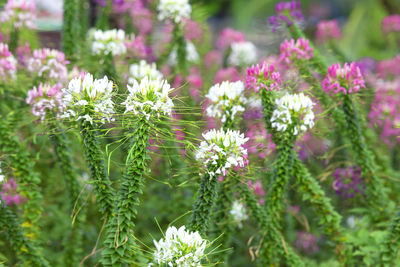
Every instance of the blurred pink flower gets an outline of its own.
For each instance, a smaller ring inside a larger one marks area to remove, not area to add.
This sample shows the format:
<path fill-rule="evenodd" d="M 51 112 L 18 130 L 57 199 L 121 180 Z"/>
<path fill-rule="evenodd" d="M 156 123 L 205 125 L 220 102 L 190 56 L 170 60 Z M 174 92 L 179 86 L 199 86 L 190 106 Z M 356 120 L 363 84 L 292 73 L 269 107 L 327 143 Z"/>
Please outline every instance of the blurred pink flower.
<path fill-rule="evenodd" d="M 322 20 L 318 22 L 317 27 L 316 35 L 316 39 L 318 43 L 325 43 L 332 39 L 340 39 L 341 37 L 341 33 L 337 20 Z"/>
<path fill-rule="evenodd" d="M 217 41 L 217 48 L 222 49 L 226 49 L 231 46 L 232 43 L 244 42 L 245 41 L 245 37 L 243 33 L 235 30 L 231 28 L 225 28 L 220 34 L 220 36 Z"/>
<path fill-rule="evenodd" d="M 353 63 L 344 63 L 343 68 L 338 62 L 328 67 L 328 74 L 322 82 L 323 89 L 327 92 L 332 92 L 336 93 L 341 92 L 345 94 L 350 94 L 359 91 L 360 88 L 365 88 L 364 80 L 360 70 L 356 63 L 352 62 Z"/>
<path fill-rule="evenodd" d="M 240 80 L 240 77 L 238 72 L 236 68 L 234 67 L 230 67 L 226 68 L 222 68 L 218 70 L 215 76 L 214 83 L 220 83 L 224 81 L 229 81 L 234 82 Z"/>
<path fill-rule="evenodd" d="M 400 15 L 398 14 L 393 14 L 395 15 L 390 15 L 385 17 L 382 21 L 382 32 L 386 35 L 390 34 L 391 33 L 400 33 Z"/>
<path fill-rule="evenodd" d="M 303 38 L 299 38 L 296 42 L 294 39 L 289 40 L 291 41 L 286 40 L 281 44 L 280 49 L 280 55 L 279 59 L 289 64 L 294 60 L 300 60 L 309 59 L 313 57 L 314 56 L 314 52 L 313 48 L 309 45 L 309 41 L 308 40 Z"/>

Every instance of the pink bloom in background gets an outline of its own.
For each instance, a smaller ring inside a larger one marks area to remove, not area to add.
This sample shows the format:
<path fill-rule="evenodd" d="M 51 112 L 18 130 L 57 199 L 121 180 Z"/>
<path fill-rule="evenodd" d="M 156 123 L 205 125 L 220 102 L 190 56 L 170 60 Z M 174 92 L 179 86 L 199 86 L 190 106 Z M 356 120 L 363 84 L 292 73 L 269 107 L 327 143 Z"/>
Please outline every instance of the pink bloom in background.
<path fill-rule="evenodd" d="M 352 198 L 359 194 L 363 192 L 365 188 L 365 186 L 361 177 L 361 172 L 360 168 L 356 166 L 357 167 L 336 168 L 334 175 L 334 180 L 332 183 L 332 187 L 337 195 L 341 195 L 344 199 Z"/>
<path fill-rule="evenodd" d="M 8 45 L 3 43 L 0 43 L 0 82 L 6 82 L 10 80 L 14 80 L 16 77 L 17 61 L 10 51 L 9 50 Z"/>
<path fill-rule="evenodd" d="M 332 39 L 340 39 L 341 37 L 341 32 L 337 20 L 320 20 L 317 25 L 316 38 L 317 42 L 321 43 L 325 43 Z"/>
<path fill-rule="evenodd" d="M 328 74 L 322 82 L 323 89 L 327 92 L 332 92 L 336 93 L 341 92 L 345 94 L 349 94 L 357 92 L 361 88 L 365 88 L 365 83 L 363 77 L 359 68 L 353 61 L 352 63 L 344 63 L 343 68 L 340 63 L 336 63 L 328 67 Z"/>
<path fill-rule="evenodd" d="M 29 43 L 25 43 L 25 45 L 17 47 L 16 52 L 18 59 L 18 63 L 23 66 L 26 67 L 28 63 L 30 57 L 31 59 L 32 55 L 32 51 L 30 47 Z"/>
<path fill-rule="evenodd" d="M 200 71 L 197 67 L 191 67 L 190 70 L 190 72 L 186 79 L 188 81 L 189 85 L 189 92 L 191 96 L 196 102 L 200 102 L 201 100 L 200 92 L 203 85 L 203 82 L 202 77 Z"/>
<path fill-rule="evenodd" d="M 388 79 L 392 79 L 396 77 L 396 76 L 400 76 L 400 55 L 396 55 L 394 58 L 386 60 L 379 61 L 376 66 L 377 70 L 376 69 L 379 78 Z"/>
<path fill-rule="evenodd" d="M 269 91 L 278 91 L 282 82 L 280 77 L 280 73 L 274 71 L 275 69 L 274 65 L 265 63 L 265 61 L 261 64 L 253 65 L 247 69 L 246 86 L 247 89 L 252 89 L 258 92 L 261 87 Z"/>
<path fill-rule="evenodd" d="M 151 32 L 153 28 L 153 13 L 148 8 L 144 7 L 142 2 L 140 1 L 136 1 L 133 7 L 131 8 L 130 12 L 132 19 L 132 23 L 134 27 L 138 30 L 139 35 L 145 35 Z"/>
<path fill-rule="evenodd" d="M 57 83 L 66 83 L 68 80 L 68 73 L 66 65 L 69 63 L 65 58 L 64 53 L 54 49 L 45 48 L 41 49 L 35 50 L 34 49 L 32 58 L 29 59 L 27 68 L 30 72 L 35 74 L 39 77 L 43 78 L 47 80 L 52 80 Z"/>
<path fill-rule="evenodd" d="M 239 74 L 236 68 L 234 67 L 229 67 L 227 68 L 222 68 L 218 70 L 216 74 L 214 79 L 214 83 L 220 83 L 224 81 L 228 81 L 233 82 L 237 81 L 241 79 Z"/>
<path fill-rule="evenodd" d="M 236 43 L 243 42 L 245 41 L 245 37 L 243 33 L 235 30 L 231 28 L 225 28 L 220 34 L 220 36 L 217 41 L 217 48 L 220 49 L 226 49 L 231 46 L 232 43 Z"/>
<path fill-rule="evenodd" d="M 13 23 L 13 27 L 18 28 L 26 27 L 31 29 L 35 28 L 35 11 L 36 7 L 35 5 L 35 1 L 21 0 L 9 0 L 4 7 L 4 11 L 0 12 L 0 22 L 2 23 L 9 22 Z"/>
<path fill-rule="evenodd" d="M 16 179 L 12 178 L 2 184 L 2 188 L 0 191 L 0 195 L 1 197 L 8 206 L 13 205 L 17 205 L 22 204 L 26 202 L 26 198 L 25 198 L 17 193 L 17 189 L 18 185 L 15 180 Z"/>
<path fill-rule="evenodd" d="M 32 106 L 31 112 L 35 116 L 39 117 L 42 122 L 45 119 L 48 112 L 52 112 L 57 119 L 63 111 L 63 106 L 62 95 L 59 83 L 52 86 L 45 84 L 41 83 L 38 87 L 34 87 L 33 89 L 28 91 L 28 96 L 26 100 L 26 103 Z"/>
<path fill-rule="evenodd" d="M 297 231 L 296 235 L 296 239 L 294 243 L 295 247 L 301 251 L 307 254 L 311 254 L 315 253 L 319 251 L 319 248 L 317 242 L 317 238 L 314 234 L 306 232 L 301 231 Z"/>
<path fill-rule="evenodd" d="M 328 140 L 325 140 L 320 137 L 316 136 L 309 132 L 307 132 L 299 139 L 298 139 L 295 145 L 295 149 L 298 151 L 299 157 L 302 161 L 308 158 L 314 158 L 322 155 L 328 150 L 329 146 Z"/>
<path fill-rule="evenodd" d="M 129 39 L 125 42 L 125 45 L 127 49 L 127 54 L 129 58 L 140 59 L 148 59 L 152 53 L 151 48 L 147 46 L 146 45 L 145 37 L 143 36 L 137 36 L 131 35 Z"/>
<path fill-rule="evenodd" d="M 254 191 L 254 193 L 259 199 L 259 203 L 260 205 L 264 204 L 265 189 L 264 191 L 261 180 L 257 180 L 257 181 L 253 183 L 253 181 L 249 180 L 247 182 L 250 189 Z"/>
<path fill-rule="evenodd" d="M 394 15 L 390 15 L 385 17 L 382 21 L 382 32 L 386 35 L 392 33 L 400 33 L 400 15 L 396 14 Z"/>
<path fill-rule="evenodd" d="M 204 57 L 204 65 L 206 69 L 209 69 L 213 67 L 220 66 L 222 63 L 222 55 L 220 51 L 216 50 L 211 50 L 211 51 L 207 53 Z"/>
<path fill-rule="evenodd" d="M 301 60 L 310 59 L 314 56 L 314 52 L 313 48 L 309 45 L 309 41 L 308 40 L 303 38 L 299 38 L 296 42 L 294 39 L 288 40 L 290 41 L 286 40 L 281 44 L 280 49 L 280 55 L 279 59 L 289 64 L 294 60 Z"/>
<path fill-rule="evenodd" d="M 269 22 L 272 26 L 272 30 L 275 31 L 282 24 L 286 24 L 290 27 L 294 22 L 303 20 L 303 16 L 301 10 L 301 6 L 300 1 L 294 0 L 293 0 L 289 2 L 281 2 L 277 3 L 275 7 L 276 15 L 274 15 L 269 18 Z"/>
<path fill-rule="evenodd" d="M 272 142 L 271 135 L 267 133 L 264 122 L 249 125 L 249 129 L 246 133 L 246 137 L 250 140 L 244 145 L 249 154 L 257 155 L 260 159 L 264 159 L 264 158 L 272 153 L 275 149 L 276 145 Z"/>
<path fill-rule="evenodd" d="M 185 39 L 189 41 L 200 42 L 201 42 L 203 37 L 204 31 L 201 25 L 198 23 L 190 19 L 186 18 L 183 19 L 183 23 L 184 27 L 183 28 Z"/>
<path fill-rule="evenodd" d="M 370 57 L 366 57 L 362 58 L 355 62 L 360 69 L 363 75 L 364 76 L 365 76 L 372 73 L 376 68 L 376 60 Z"/>

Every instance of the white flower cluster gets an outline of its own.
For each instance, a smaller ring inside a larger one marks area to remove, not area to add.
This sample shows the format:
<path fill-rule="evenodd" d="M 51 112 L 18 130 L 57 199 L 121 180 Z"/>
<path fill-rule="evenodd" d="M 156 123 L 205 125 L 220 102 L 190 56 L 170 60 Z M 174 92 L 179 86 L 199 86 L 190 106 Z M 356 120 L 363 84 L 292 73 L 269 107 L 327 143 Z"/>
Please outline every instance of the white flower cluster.
<path fill-rule="evenodd" d="M 199 55 L 194 44 L 190 42 L 187 42 L 186 45 L 186 61 L 191 63 L 195 63 L 198 62 L 199 58 Z M 178 60 L 177 55 L 177 48 L 175 47 L 169 56 L 168 61 L 169 65 L 173 66 L 177 65 Z"/>
<path fill-rule="evenodd" d="M 234 201 L 232 205 L 232 209 L 230 210 L 230 214 L 231 214 L 235 222 L 237 222 L 240 228 L 242 227 L 242 222 L 246 220 L 247 220 L 248 216 L 247 217 L 245 206 L 241 203 L 238 201 Z"/>
<path fill-rule="evenodd" d="M 245 66 L 253 64 L 255 64 L 257 60 L 257 50 L 254 44 L 250 42 L 236 42 L 231 44 L 231 51 L 228 58 L 228 64 L 234 66 Z"/>
<path fill-rule="evenodd" d="M 198 267 L 202 267 L 201 261 L 204 256 L 204 252 L 207 245 L 207 241 L 203 239 L 198 232 L 190 232 L 185 229 L 185 226 L 182 226 L 178 229 L 173 226 L 168 228 L 165 234 L 165 237 L 157 241 L 153 241 L 156 248 L 153 255 L 153 263 L 151 263 L 147 266 L 152 266 L 156 264 L 160 266 L 166 266 L 187 267 L 191 266 Z"/>
<path fill-rule="evenodd" d="M 130 65 L 130 76 L 128 80 L 129 85 L 130 84 L 134 84 L 134 80 L 141 81 L 145 76 L 149 77 L 149 80 L 160 80 L 164 77 L 163 76 L 161 72 L 157 70 L 155 63 L 149 64 L 144 60 L 141 60 L 138 65 L 137 63 Z"/>
<path fill-rule="evenodd" d="M 275 100 L 276 104 L 276 108 L 273 113 L 271 119 L 272 127 L 277 129 L 279 131 L 286 131 L 293 123 L 293 134 L 296 135 L 300 132 L 304 132 L 314 126 L 314 114 L 312 109 L 315 104 L 314 104 L 310 98 L 302 93 L 298 94 L 287 94 L 280 98 Z"/>
<path fill-rule="evenodd" d="M 208 116 L 216 118 L 221 118 L 222 123 L 226 121 L 228 117 L 233 120 L 236 113 L 244 111 L 247 100 L 243 94 L 244 90 L 244 85 L 241 81 L 233 82 L 225 81 L 219 84 L 216 84 L 210 88 L 206 98 L 210 100 L 212 103 L 206 110 Z"/>
<path fill-rule="evenodd" d="M 157 9 L 159 13 L 158 15 L 158 19 L 162 21 L 162 20 L 169 19 L 173 20 L 175 23 L 179 23 L 183 18 L 190 18 L 191 11 L 191 7 L 188 0 L 160 0 Z"/>
<path fill-rule="evenodd" d="M 140 81 L 140 83 L 134 79 L 132 86 L 128 85 L 129 94 L 126 100 L 120 104 L 125 105 L 125 113 L 129 112 L 133 112 L 136 116 L 138 114 L 144 115 L 148 119 L 155 115 L 159 118 L 162 114 L 165 115 L 171 115 L 172 109 L 174 105 L 172 101 L 168 96 L 169 92 L 173 90 L 170 86 L 166 80 L 150 80 L 147 76 Z"/>
<path fill-rule="evenodd" d="M 201 161 L 206 169 L 208 174 L 212 177 L 217 175 L 226 176 L 228 169 L 243 167 L 247 164 L 247 151 L 243 146 L 249 139 L 244 137 L 245 136 L 238 131 L 227 130 L 226 133 L 223 129 L 217 130 L 213 129 L 203 134 L 204 141 L 201 142 L 195 156 L 197 160 Z"/>
<path fill-rule="evenodd" d="M 101 30 L 97 30 L 92 33 L 92 53 L 95 55 L 106 55 L 111 53 L 114 56 L 125 54 L 127 50 L 125 44 L 125 32 L 120 29 L 114 29 L 112 30 L 103 31 Z"/>
<path fill-rule="evenodd" d="M 69 82 L 68 88 L 62 89 L 63 97 L 63 103 L 67 110 L 62 114 L 61 118 L 77 117 L 76 120 L 84 120 L 93 123 L 93 119 L 92 116 L 96 116 L 103 123 L 113 121 L 112 114 L 114 114 L 114 105 L 112 98 L 113 82 L 111 81 L 105 76 L 101 79 L 93 79 L 93 76 L 88 72 L 84 77 L 80 77 L 73 79 Z"/>

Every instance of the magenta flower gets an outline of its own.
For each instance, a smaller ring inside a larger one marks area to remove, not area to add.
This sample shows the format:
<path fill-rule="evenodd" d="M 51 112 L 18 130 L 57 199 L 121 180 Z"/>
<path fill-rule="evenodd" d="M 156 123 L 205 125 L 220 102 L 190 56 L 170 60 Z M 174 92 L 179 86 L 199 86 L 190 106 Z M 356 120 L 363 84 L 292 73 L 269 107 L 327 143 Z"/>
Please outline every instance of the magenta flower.
<path fill-rule="evenodd" d="M 377 73 L 379 78 L 388 79 L 392 79 L 398 76 L 400 76 L 400 55 L 396 55 L 394 58 L 380 61 L 378 62 L 376 67 L 377 69 Z"/>
<path fill-rule="evenodd" d="M 144 36 L 136 36 L 136 37 L 132 35 L 125 43 L 125 47 L 127 48 L 127 53 L 128 57 L 136 59 L 147 59 L 151 56 L 152 52 L 151 47 L 146 46 L 146 40 Z"/>
<path fill-rule="evenodd" d="M 386 35 L 390 34 L 391 33 L 400 33 L 400 15 L 398 14 L 394 14 L 396 15 L 390 15 L 385 17 L 382 21 L 382 32 Z"/>
<path fill-rule="evenodd" d="M 2 23 L 11 22 L 14 28 L 20 28 L 25 27 L 33 29 L 35 26 L 34 19 L 35 21 L 35 10 L 36 8 L 35 1 L 19 0 L 16 1 L 12 0 L 8 0 L 4 7 L 4 11 L 0 12 L 0 22 Z"/>
<path fill-rule="evenodd" d="M 318 43 L 325 43 L 332 39 L 340 39 L 341 37 L 341 33 L 337 20 L 322 20 L 317 24 L 316 39 Z"/>
<path fill-rule="evenodd" d="M 32 73 L 33 73 L 47 81 L 52 80 L 56 83 L 66 83 L 68 80 L 68 73 L 66 65 L 70 63 L 65 58 L 65 54 L 62 52 L 54 49 L 44 48 L 42 49 L 34 50 L 32 58 L 29 59 L 27 69 Z"/>
<path fill-rule="evenodd" d="M 345 94 L 350 94 L 359 91 L 360 88 L 365 88 L 365 83 L 363 77 L 359 68 L 353 61 L 352 63 L 344 63 L 343 67 L 341 67 L 340 63 L 336 63 L 328 67 L 328 74 L 322 82 L 323 89 L 327 92 L 332 92 L 336 93 L 341 92 Z"/>
<path fill-rule="evenodd" d="M 319 250 L 318 242 L 317 238 L 314 234 L 306 232 L 301 231 L 297 231 L 296 235 L 296 239 L 294 243 L 295 247 L 301 251 L 307 254 L 312 254 L 318 252 Z"/>
<path fill-rule="evenodd" d="M 240 80 L 240 76 L 239 73 L 235 67 L 230 67 L 226 68 L 223 68 L 218 70 L 216 74 L 214 79 L 214 83 L 220 83 L 224 81 L 228 81 L 233 82 Z"/>
<path fill-rule="evenodd" d="M 0 197 L 3 199 L 7 206 L 23 204 L 25 201 L 26 203 L 26 198 L 21 195 L 20 196 L 17 192 L 18 185 L 13 177 L 6 182 L 3 183 L 0 192 Z"/>
<path fill-rule="evenodd" d="M 313 51 L 314 52 L 313 48 L 309 45 L 309 41 L 308 40 L 303 38 L 299 38 L 295 43 L 294 39 L 289 40 L 291 41 L 286 40 L 281 44 L 280 49 L 280 55 L 279 59 L 289 64 L 293 61 L 299 60 L 303 60 L 312 58 L 314 55 Z"/>
<path fill-rule="evenodd" d="M 9 50 L 8 45 L 3 43 L 0 43 L 0 81 L 6 82 L 10 80 L 12 80 L 16 78 L 17 61 Z"/>
<path fill-rule="evenodd" d="M 250 139 L 245 145 L 249 155 L 257 155 L 261 159 L 263 159 L 272 153 L 275 149 L 276 145 L 272 141 L 272 135 L 267 133 L 264 123 L 261 122 L 256 124 L 251 124 L 248 131 L 246 133 L 246 137 Z"/>
<path fill-rule="evenodd" d="M 258 65 L 253 65 L 247 69 L 246 84 L 246 88 L 255 90 L 257 93 L 261 87 L 269 91 L 278 91 L 282 82 L 280 77 L 280 73 L 275 71 L 274 65 L 268 64 L 264 61 L 261 65 L 257 64 Z"/>
<path fill-rule="evenodd" d="M 245 37 L 243 33 L 235 30 L 231 28 L 225 28 L 220 34 L 220 36 L 217 41 L 217 48 L 222 50 L 226 49 L 231 46 L 232 43 L 238 43 L 243 42 L 245 41 Z"/>
<path fill-rule="evenodd" d="M 191 41 L 201 42 L 203 37 L 204 31 L 201 25 L 198 23 L 190 19 L 184 17 L 183 22 L 184 28 L 183 26 L 184 35 L 186 40 Z"/>
<path fill-rule="evenodd" d="M 134 27 L 138 30 L 138 34 L 140 35 L 144 35 L 148 34 L 152 31 L 153 27 L 153 13 L 148 8 L 144 7 L 143 3 L 140 1 L 134 1 L 132 9 L 131 7 L 130 12 L 132 19 L 132 23 Z"/>
<path fill-rule="evenodd" d="M 207 69 L 209 69 L 215 66 L 220 66 L 222 63 L 222 55 L 220 51 L 216 50 L 212 50 L 206 54 L 203 61 L 204 63 L 204 67 Z"/>
<path fill-rule="evenodd" d="M 360 168 L 356 166 L 357 167 L 337 168 L 335 171 L 334 176 L 334 180 L 332 183 L 332 187 L 337 195 L 341 195 L 344 199 L 352 198 L 359 194 L 363 192 L 365 188 L 363 181 L 361 177 L 361 172 Z"/>
<path fill-rule="evenodd" d="M 248 183 L 249 188 L 254 191 L 254 195 L 255 194 L 257 198 L 258 196 L 259 203 L 260 205 L 264 204 L 264 198 L 265 194 L 266 194 L 264 189 L 263 188 L 261 180 L 257 180 L 254 184 L 251 180 L 248 180 L 247 185 Z"/>
<path fill-rule="evenodd" d="M 41 83 L 38 87 L 34 87 L 33 89 L 28 91 L 28 96 L 26 100 L 26 103 L 32 106 L 31 112 L 35 116 L 39 117 L 42 122 L 48 113 L 49 112 L 53 112 L 53 115 L 58 118 L 61 113 L 62 113 L 64 109 L 63 105 L 61 89 L 60 88 L 60 84 L 56 84 L 52 86 L 45 84 Z"/>
<path fill-rule="evenodd" d="M 293 0 L 289 2 L 279 2 L 275 7 L 276 15 L 270 16 L 269 21 L 272 26 L 272 30 L 275 31 L 282 24 L 286 24 L 286 25 L 290 26 L 295 22 L 300 21 L 304 18 L 303 17 L 301 10 L 301 6 L 300 1 L 294 0 Z"/>
<path fill-rule="evenodd" d="M 17 47 L 16 52 L 16 54 L 18 58 L 18 63 L 23 66 L 26 67 L 28 63 L 29 58 L 33 57 L 32 56 L 32 53 L 30 45 L 26 41 L 25 45 Z"/>

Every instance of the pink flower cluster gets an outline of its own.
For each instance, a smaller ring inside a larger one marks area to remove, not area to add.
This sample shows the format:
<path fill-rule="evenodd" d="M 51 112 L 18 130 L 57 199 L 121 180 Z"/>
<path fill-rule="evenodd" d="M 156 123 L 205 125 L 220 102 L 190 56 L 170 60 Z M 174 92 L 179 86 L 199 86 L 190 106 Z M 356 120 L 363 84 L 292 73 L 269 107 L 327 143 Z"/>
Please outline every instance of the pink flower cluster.
<path fill-rule="evenodd" d="M 18 186 L 14 178 L 12 178 L 2 184 L 2 190 L 0 191 L 0 195 L 1 197 L 8 206 L 13 205 L 17 205 L 22 204 L 26 202 L 26 198 L 22 196 L 17 193 L 17 188 Z"/>
<path fill-rule="evenodd" d="M 332 92 L 337 93 L 341 92 L 345 94 L 349 94 L 357 92 L 361 88 L 365 88 L 365 83 L 363 77 L 359 68 L 356 63 L 352 62 L 353 63 L 344 63 L 343 68 L 340 63 L 336 63 L 328 67 L 328 73 L 322 82 L 323 89 L 327 92 Z"/>
<path fill-rule="evenodd" d="M 127 50 L 127 53 L 128 57 L 136 59 L 146 59 L 151 61 L 150 58 L 152 54 L 152 48 L 146 45 L 146 41 L 144 36 L 136 36 L 136 37 L 132 35 L 126 42 L 125 40 L 125 46 Z"/>
<path fill-rule="evenodd" d="M 12 79 L 16 78 L 17 61 L 9 50 L 8 45 L 3 43 L 0 43 L 0 81 L 6 82 Z"/>
<path fill-rule="evenodd" d="M 231 28 L 225 28 L 220 34 L 220 35 L 217 41 L 217 48 L 222 50 L 226 49 L 230 47 L 232 43 L 236 43 L 245 42 L 245 37 L 243 33 L 235 30 Z"/>
<path fill-rule="evenodd" d="M 34 73 L 39 77 L 44 78 L 47 82 L 49 79 L 57 82 L 66 83 L 68 80 L 68 73 L 66 65 L 69 63 L 65 58 L 65 54 L 62 52 L 54 49 L 44 48 L 42 49 L 34 50 L 32 58 L 29 59 L 27 68 L 30 72 Z"/>
<path fill-rule="evenodd" d="M 360 168 L 356 166 L 357 167 L 336 168 L 334 175 L 334 180 L 332 183 L 332 187 L 335 191 L 336 194 L 340 195 L 345 199 L 354 197 L 358 194 L 363 193 L 365 186 L 361 177 L 361 172 Z"/>
<path fill-rule="evenodd" d="M 283 23 L 288 25 L 288 27 L 292 25 L 294 21 L 300 21 L 304 18 L 303 17 L 301 10 L 301 6 L 300 1 L 294 0 L 293 0 L 289 2 L 279 2 L 275 7 L 276 15 L 269 17 L 269 21 L 273 28 L 271 29 L 274 31 Z"/>
<path fill-rule="evenodd" d="M 400 80 L 394 80 L 396 81 L 384 82 L 380 83 L 373 102 L 371 108 L 369 115 L 370 126 L 373 128 L 378 127 L 380 130 L 381 135 L 380 136 L 383 141 L 387 144 L 392 147 L 399 144 L 400 138 Z"/>
<path fill-rule="evenodd" d="M 57 118 L 63 111 L 63 106 L 61 89 L 59 84 L 54 85 L 50 86 L 46 84 L 41 84 L 37 87 L 32 88 L 34 89 L 28 91 L 28 96 L 26 100 L 26 103 L 32 106 L 31 112 L 35 116 L 39 117 L 42 122 L 45 118 L 47 113 L 51 111 Z"/>
<path fill-rule="evenodd" d="M 382 32 L 386 35 L 392 33 L 400 33 L 400 15 L 398 14 L 394 14 L 396 15 L 390 15 L 385 17 L 382 21 Z"/>
<path fill-rule="evenodd" d="M 4 7 L 4 11 L 0 13 L 0 23 L 11 22 L 14 28 L 23 28 L 21 27 L 35 28 L 35 22 L 34 24 L 35 16 L 35 1 L 23 0 L 24 1 L 16 0 L 8 0 L 7 4 Z"/>
<path fill-rule="evenodd" d="M 254 194 L 259 198 L 259 203 L 260 205 L 264 204 L 265 198 L 264 200 L 265 194 L 266 194 L 264 189 L 263 188 L 261 180 L 257 180 L 257 181 L 253 183 L 253 181 L 249 180 L 247 182 L 250 189 L 253 190 Z"/>
<path fill-rule="evenodd" d="M 306 232 L 301 231 L 297 231 L 296 235 L 295 246 L 298 249 L 303 252 L 307 254 L 311 254 L 315 253 L 319 251 L 318 241 L 316 236 L 314 234 Z"/>
<path fill-rule="evenodd" d="M 249 126 L 249 130 L 246 132 L 246 136 L 250 140 L 244 145 L 249 154 L 258 155 L 259 159 L 263 159 L 272 153 L 275 149 L 276 145 L 272 142 L 271 137 L 272 135 L 267 133 L 265 126 L 265 124 L 260 122 L 255 124 L 254 123 Z"/>
<path fill-rule="evenodd" d="M 255 90 L 257 93 L 261 87 L 269 91 L 278 91 L 282 82 L 280 77 L 280 73 L 275 71 L 274 72 L 275 68 L 273 64 L 269 64 L 264 61 L 261 65 L 257 64 L 258 65 L 253 65 L 247 69 L 246 84 L 246 88 Z"/>
<path fill-rule="evenodd" d="M 386 79 L 392 79 L 396 77 L 400 76 L 400 54 L 390 59 L 380 61 L 377 63 L 376 70 L 379 78 Z"/>
<path fill-rule="evenodd" d="M 294 39 L 288 40 L 290 41 L 286 40 L 281 44 L 280 49 L 280 55 L 279 59 L 290 65 L 291 61 L 302 60 L 313 58 L 314 54 L 314 50 L 313 49 L 310 45 L 308 40 L 303 38 L 299 38 L 296 42 Z"/>
<path fill-rule="evenodd" d="M 317 27 L 316 35 L 316 39 L 318 43 L 325 43 L 332 39 L 340 39 L 341 37 L 341 33 L 337 20 L 322 20 L 318 22 Z"/>
<path fill-rule="evenodd" d="M 229 67 L 227 68 L 220 68 L 217 72 L 214 79 L 214 83 L 221 83 L 224 81 L 228 81 L 233 82 L 238 81 L 241 79 L 238 70 L 234 67 Z"/>

